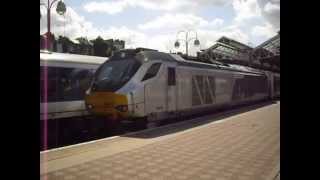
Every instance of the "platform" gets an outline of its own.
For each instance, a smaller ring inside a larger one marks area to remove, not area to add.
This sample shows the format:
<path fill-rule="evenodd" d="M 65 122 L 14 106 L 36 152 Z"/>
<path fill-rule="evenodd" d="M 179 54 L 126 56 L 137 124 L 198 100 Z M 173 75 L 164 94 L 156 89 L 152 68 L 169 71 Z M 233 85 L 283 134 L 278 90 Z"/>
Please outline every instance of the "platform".
<path fill-rule="evenodd" d="M 199 180 L 203 179 L 224 180 L 267 180 L 280 179 L 280 101 L 262 106 L 230 113 L 226 115 L 216 114 L 158 128 L 95 141 L 48 151 L 40 153 L 41 179 L 45 180 L 62 179 L 88 180 L 99 179 L 103 180 L 120 179 L 126 180 L 141 179 L 149 180 L 154 179 L 182 179 Z"/>

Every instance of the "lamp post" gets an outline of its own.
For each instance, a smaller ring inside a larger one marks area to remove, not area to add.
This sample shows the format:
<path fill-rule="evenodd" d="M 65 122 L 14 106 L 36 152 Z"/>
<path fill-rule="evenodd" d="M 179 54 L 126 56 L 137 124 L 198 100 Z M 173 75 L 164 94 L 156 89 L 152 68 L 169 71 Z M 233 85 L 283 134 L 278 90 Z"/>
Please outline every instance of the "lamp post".
<path fill-rule="evenodd" d="M 200 44 L 200 42 L 197 37 L 197 32 L 191 30 L 187 31 L 182 31 L 184 30 L 178 32 L 176 37 L 176 41 L 174 45 L 177 49 L 180 45 L 179 41 L 184 41 L 185 43 L 186 51 L 186 55 L 188 58 L 188 51 L 189 45 L 188 47 L 189 41 L 194 40 L 194 44 L 195 46 L 199 46 Z M 179 39 L 178 36 L 181 33 L 185 33 L 185 39 Z M 188 37 L 191 32 L 194 32 L 196 36 L 189 39 Z"/>
<path fill-rule="evenodd" d="M 47 11 L 47 39 L 46 48 L 50 50 L 51 48 L 50 44 L 51 28 L 51 9 L 54 3 L 58 2 L 56 9 L 56 12 L 60 15 L 61 15 L 65 14 L 66 10 L 66 7 L 63 1 L 62 3 L 62 0 L 54 0 L 50 2 L 50 0 L 48 0 L 47 3 L 48 4 L 42 3 L 40 3 L 40 7 L 42 5 L 46 7 Z M 41 12 L 40 14 L 40 19 L 41 17 Z"/>

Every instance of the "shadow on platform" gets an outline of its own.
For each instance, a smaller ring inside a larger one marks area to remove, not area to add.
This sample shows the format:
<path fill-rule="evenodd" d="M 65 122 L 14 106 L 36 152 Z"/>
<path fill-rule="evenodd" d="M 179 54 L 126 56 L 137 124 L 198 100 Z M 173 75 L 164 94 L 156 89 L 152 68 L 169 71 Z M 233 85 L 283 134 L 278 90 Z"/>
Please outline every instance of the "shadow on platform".
<path fill-rule="evenodd" d="M 209 115 L 208 113 L 196 116 L 190 117 L 184 120 L 170 120 L 165 122 L 161 125 L 158 127 L 141 131 L 141 132 L 131 134 L 121 135 L 122 137 L 139 138 L 154 138 L 174 133 L 182 131 L 189 129 L 206 124 L 236 115 L 244 113 L 255 110 L 262 107 L 277 103 L 277 101 L 264 101 L 266 102 L 261 102 L 257 104 L 251 105 L 244 105 L 232 108 L 233 109 L 225 109 L 212 111 Z"/>

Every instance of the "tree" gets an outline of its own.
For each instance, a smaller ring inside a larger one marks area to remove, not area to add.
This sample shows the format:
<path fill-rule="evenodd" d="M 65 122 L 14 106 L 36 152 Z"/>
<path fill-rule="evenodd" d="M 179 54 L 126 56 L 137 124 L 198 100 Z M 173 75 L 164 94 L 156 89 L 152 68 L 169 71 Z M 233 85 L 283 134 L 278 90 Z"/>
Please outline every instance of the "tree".
<path fill-rule="evenodd" d="M 90 55 L 91 54 L 90 51 L 92 47 L 92 44 L 87 40 L 89 39 L 82 37 L 77 38 L 76 39 L 79 43 L 79 53 L 82 54 Z"/>
<path fill-rule="evenodd" d="M 92 42 L 90 43 L 93 43 L 94 55 L 96 56 L 100 56 L 107 57 L 107 51 L 108 45 L 104 39 L 99 36 L 95 39 L 90 41 Z"/>
<path fill-rule="evenodd" d="M 63 36 L 59 36 L 58 41 L 57 39 L 58 43 L 62 44 L 62 51 L 65 52 L 69 52 L 70 47 L 75 45 L 74 44 L 68 37 Z"/>
<path fill-rule="evenodd" d="M 88 45 L 89 43 L 89 41 L 84 37 L 79 37 L 75 39 L 80 43 L 78 44 Z"/>

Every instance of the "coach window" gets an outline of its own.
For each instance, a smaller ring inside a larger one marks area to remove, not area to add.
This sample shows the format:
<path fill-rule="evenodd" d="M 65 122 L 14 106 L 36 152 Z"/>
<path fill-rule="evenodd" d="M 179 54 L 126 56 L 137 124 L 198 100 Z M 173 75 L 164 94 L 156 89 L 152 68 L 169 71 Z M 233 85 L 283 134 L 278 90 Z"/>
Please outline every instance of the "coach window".
<path fill-rule="evenodd" d="M 44 84 L 45 79 L 44 74 L 44 67 L 40 66 L 40 102 L 43 102 L 44 100 L 44 93 L 45 95 L 44 90 L 44 86 L 45 82 Z"/>
<path fill-rule="evenodd" d="M 85 92 L 89 87 L 93 74 L 94 70 L 82 69 L 73 68 L 53 67 L 47 67 L 48 73 L 47 78 L 44 76 L 42 67 L 40 67 L 40 72 L 41 76 L 40 81 L 40 90 L 41 94 L 40 101 L 43 102 L 44 100 L 44 81 L 46 78 L 47 84 L 47 101 L 50 102 L 73 101 L 76 100 L 82 100 L 85 94 Z"/>
<path fill-rule="evenodd" d="M 65 100 L 71 101 L 74 100 L 80 100 L 84 98 L 85 94 L 85 92 L 89 87 L 93 74 L 92 70 L 87 69 L 83 69 L 73 68 L 75 69 L 67 68 L 62 68 L 60 74 L 61 80 L 61 86 L 63 93 L 61 98 Z"/>
<path fill-rule="evenodd" d="M 172 86 L 176 85 L 176 79 L 175 68 L 173 68 L 169 67 L 168 70 L 168 86 Z"/>
<path fill-rule="evenodd" d="M 142 80 L 143 81 L 147 80 L 148 79 L 152 78 L 156 76 L 161 66 L 161 63 L 155 63 L 151 65 L 151 66 L 147 71 L 145 75 Z"/>
<path fill-rule="evenodd" d="M 57 86 L 59 85 L 58 80 L 57 73 L 58 75 L 58 69 L 54 67 L 47 67 L 47 70 L 48 76 L 44 78 L 47 78 L 47 101 L 49 102 L 53 102 L 57 101 L 57 100 L 59 96 L 59 88 Z"/>

